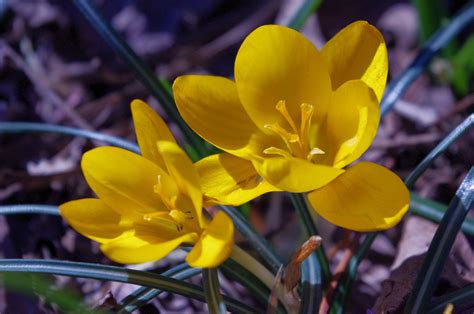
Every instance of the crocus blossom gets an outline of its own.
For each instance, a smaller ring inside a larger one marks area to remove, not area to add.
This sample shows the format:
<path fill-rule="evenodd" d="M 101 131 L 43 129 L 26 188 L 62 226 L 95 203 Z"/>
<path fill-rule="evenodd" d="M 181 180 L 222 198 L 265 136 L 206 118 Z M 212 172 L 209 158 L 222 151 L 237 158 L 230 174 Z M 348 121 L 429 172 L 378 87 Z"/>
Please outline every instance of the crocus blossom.
<path fill-rule="evenodd" d="M 87 237 L 100 243 L 100 248 L 104 254 L 114 261 L 122 263 L 140 263 L 157 260 L 162 258 L 181 245 L 195 245 L 185 259 L 192 267 L 215 267 L 227 259 L 232 250 L 234 228 L 231 219 L 223 212 L 218 212 L 211 221 L 202 214 L 203 195 L 200 187 L 198 174 L 193 164 L 186 154 L 179 148 L 163 120 L 144 102 L 136 100 L 131 104 L 137 139 L 143 156 L 115 147 L 104 147 L 96 148 L 84 154 L 81 164 L 84 175 L 89 185 L 98 197 L 71 201 L 60 206 L 61 214 L 75 230 Z"/>
<path fill-rule="evenodd" d="M 240 47 L 235 62 L 235 81 L 216 76 L 188 75 L 177 78 L 173 87 L 176 102 L 182 118 L 202 137 L 225 152 L 200 160 L 197 165 L 207 202 L 224 203 L 237 205 L 269 191 L 308 192 L 308 200 L 321 216 L 338 226 L 359 231 L 368 231 L 386 229 L 398 223 L 408 209 L 409 193 L 399 177 L 387 169 L 374 163 L 362 162 L 350 165 L 367 150 L 375 136 L 380 118 L 379 104 L 386 84 L 388 65 L 386 46 L 383 38 L 377 29 L 364 21 L 356 21 L 340 31 L 320 51 L 301 34 L 289 28 L 276 25 L 263 26 L 250 33 Z"/>

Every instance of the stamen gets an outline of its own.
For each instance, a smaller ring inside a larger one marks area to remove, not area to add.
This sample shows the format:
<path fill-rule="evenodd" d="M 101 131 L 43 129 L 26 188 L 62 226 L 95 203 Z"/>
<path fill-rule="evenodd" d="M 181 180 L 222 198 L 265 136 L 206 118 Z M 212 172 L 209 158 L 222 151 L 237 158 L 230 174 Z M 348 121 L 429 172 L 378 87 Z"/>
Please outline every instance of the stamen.
<path fill-rule="evenodd" d="M 311 105 L 307 103 L 304 103 L 300 105 L 301 111 L 301 119 L 300 134 L 302 145 L 309 145 L 305 141 L 309 136 L 309 129 L 314 109 L 315 108 Z"/>
<path fill-rule="evenodd" d="M 172 226 L 174 226 L 181 232 L 181 228 L 174 218 L 169 215 L 169 212 L 152 212 L 154 213 L 150 213 L 143 215 L 143 220 L 156 226 L 158 226 L 166 228 L 172 228 Z"/>
<path fill-rule="evenodd" d="M 276 108 L 282 115 L 288 123 L 293 130 L 293 132 L 297 134 L 298 133 L 296 125 L 294 121 L 288 111 L 286 105 L 286 101 L 282 100 L 281 100 L 277 103 Z"/>
<path fill-rule="evenodd" d="M 161 175 L 158 175 L 157 178 L 158 183 L 154 186 L 154 192 L 158 194 L 165 205 L 169 210 L 176 208 L 176 205 L 175 205 L 177 197 L 176 195 L 171 197 L 171 198 L 167 195 L 166 195 L 163 187 Z"/>
<path fill-rule="evenodd" d="M 263 153 L 269 155 L 279 155 L 283 157 L 291 157 L 291 154 L 288 152 L 284 150 L 274 147 L 269 147 L 264 150 Z"/>
<path fill-rule="evenodd" d="M 277 123 L 273 123 L 275 124 L 268 124 L 264 125 L 264 127 L 276 133 L 286 141 L 291 142 L 296 142 L 300 139 L 299 138 L 297 134 L 290 133 L 283 128 Z"/>

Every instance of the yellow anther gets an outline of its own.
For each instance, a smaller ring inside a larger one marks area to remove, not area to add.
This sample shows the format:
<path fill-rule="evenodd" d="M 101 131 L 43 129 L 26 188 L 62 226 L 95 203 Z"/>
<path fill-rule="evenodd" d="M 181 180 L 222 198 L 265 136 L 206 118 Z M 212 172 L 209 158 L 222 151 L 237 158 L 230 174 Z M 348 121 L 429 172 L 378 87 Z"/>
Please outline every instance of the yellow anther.
<path fill-rule="evenodd" d="M 286 101 L 282 100 L 281 100 L 277 103 L 276 107 L 277 111 L 279 111 L 288 123 L 292 129 L 294 133 L 296 133 L 297 135 L 298 131 L 296 125 L 293 119 L 287 109 L 286 105 Z"/>
<path fill-rule="evenodd" d="M 322 150 L 316 147 L 311 149 L 307 156 L 307 160 L 310 161 L 312 160 L 313 156 L 321 154 L 325 154 L 326 153 Z"/>

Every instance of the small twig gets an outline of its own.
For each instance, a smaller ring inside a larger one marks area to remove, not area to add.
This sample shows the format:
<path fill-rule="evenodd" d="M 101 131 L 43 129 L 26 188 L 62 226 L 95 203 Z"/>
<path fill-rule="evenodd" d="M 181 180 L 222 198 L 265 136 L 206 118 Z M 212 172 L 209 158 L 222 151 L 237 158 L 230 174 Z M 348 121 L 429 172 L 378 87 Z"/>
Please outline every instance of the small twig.
<path fill-rule="evenodd" d="M 354 233 L 353 239 L 349 245 L 344 251 L 343 257 L 335 269 L 332 277 L 328 287 L 326 295 L 324 296 L 319 309 L 319 314 L 326 314 L 329 309 L 330 302 L 340 279 L 355 252 L 356 247 L 358 246 L 360 235 L 359 233 Z"/>
<path fill-rule="evenodd" d="M 49 101 L 70 118 L 73 123 L 77 126 L 84 129 L 88 130 L 92 130 L 94 129 L 89 123 L 70 107 L 65 105 L 64 101 L 54 92 L 50 89 L 44 81 L 44 77 L 39 77 L 35 72 L 18 53 L 15 52 L 5 41 L 0 42 L 0 48 L 4 49 L 3 54 L 8 56 L 18 67 L 22 69 L 26 76 L 28 77 L 35 87 L 37 92 L 43 99 L 47 99 Z"/>

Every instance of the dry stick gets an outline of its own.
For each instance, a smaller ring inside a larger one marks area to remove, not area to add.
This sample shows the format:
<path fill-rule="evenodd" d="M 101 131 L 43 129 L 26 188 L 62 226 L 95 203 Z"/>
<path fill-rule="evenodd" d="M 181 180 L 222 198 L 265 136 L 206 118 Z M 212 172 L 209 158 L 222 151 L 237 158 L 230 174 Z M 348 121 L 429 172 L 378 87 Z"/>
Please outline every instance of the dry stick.
<path fill-rule="evenodd" d="M 342 276 L 346 268 L 355 252 L 358 245 L 361 234 L 359 233 L 354 233 L 354 236 L 349 246 L 344 250 L 344 254 L 341 260 L 335 269 L 332 277 L 330 282 L 329 282 L 327 291 L 320 305 L 319 314 L 326 314 L 329 309 L 329 305 L 338 283 Z M 347 231 L 350 235 L 351 231 Z"/>
<path fill-rule="evenodd" d="M 25 61 L 21 55 L 17 54 L 6 42 L 1 42 L 0 47 L 4 49 L 4 53 L 9 56 L 12 61 L 20 68 L 23 70 L 23 71 L 33 84 L 35 86 L 36 90 L 41 97 L 48 100 L 60 110 L 77 126 L 84 129 L 89 130 L 95 129 L 83 118 L 69 106 L 65 106 L 63 100 L 47 86 L 43 80 L 45 78 L 39 78 L 38 76 L 30 67 Z"/>

